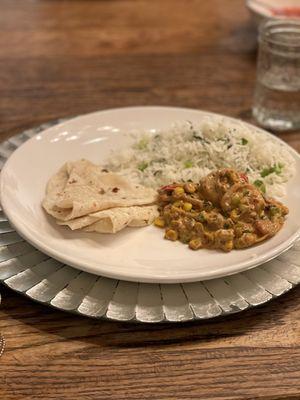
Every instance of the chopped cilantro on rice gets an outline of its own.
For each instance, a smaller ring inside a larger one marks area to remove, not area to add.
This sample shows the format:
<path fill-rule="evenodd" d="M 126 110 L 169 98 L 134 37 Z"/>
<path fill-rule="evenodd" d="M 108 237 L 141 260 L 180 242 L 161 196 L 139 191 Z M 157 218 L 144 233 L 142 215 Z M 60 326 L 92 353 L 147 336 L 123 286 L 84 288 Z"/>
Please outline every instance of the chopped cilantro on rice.
<path fill-rule="evenodd" d="M 236 169 L 247 174 L 251 183 L 259 180 L 265 188 L 268 195 L 278 197 L 285 195 L 285 184 L 293 175 L 295 170 L 293 157 L 285 146 L 278 141 L 248 125 L 237 122 L 225 120 L 215 120 L 207 118 L 200 124 L 195 124 L 190 122 L 178 123 L 169 129 L 153 133 L 147 132 L 132 134 L 132 147 L 112 155 L 105 166 L 114 171 L 119 171 L 136 182 L 155 188 L 173 182 L 193 180 L 197 182 L 203 176 L 216 169 L 227 167 Z"/>

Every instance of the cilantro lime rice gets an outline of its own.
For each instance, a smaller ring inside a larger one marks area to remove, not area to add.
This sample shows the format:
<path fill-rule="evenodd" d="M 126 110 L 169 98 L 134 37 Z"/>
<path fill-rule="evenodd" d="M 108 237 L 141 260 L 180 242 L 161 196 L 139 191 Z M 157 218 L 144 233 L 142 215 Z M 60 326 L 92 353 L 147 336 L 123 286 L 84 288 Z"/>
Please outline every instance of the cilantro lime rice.
<path fill-rule="evenodd" d="M 278 197 L 285 195 L 285 185 L 295 172 L 295 161 L 288 148 L 271 136 L 243 123 L 222 119 L 217 121 L 211 118 L 206 118 L 200 125 L 189 122 L 177 123 L 169 129 L 154 133 L 146 132 L 131 134 L 132 146 L 112 155 L 105 166 L 110 169 L 121 173 L 136 182 L 155 188 L 169 183 L 192 180 L 196 182 L 211 171 L 225 167 L 232 168 L 247 174 L 251 183 L 253 183 L 268 195 Z"/>

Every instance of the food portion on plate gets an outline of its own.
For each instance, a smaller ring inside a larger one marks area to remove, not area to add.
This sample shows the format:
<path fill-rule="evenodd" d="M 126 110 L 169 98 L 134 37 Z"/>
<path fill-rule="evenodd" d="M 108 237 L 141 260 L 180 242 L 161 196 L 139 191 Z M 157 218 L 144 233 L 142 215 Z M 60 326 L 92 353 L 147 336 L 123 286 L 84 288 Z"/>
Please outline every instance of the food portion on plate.
<path fill-rule="evenodd" d="M 139 183 L 149 187 L 157 188 L 172 182 L 185 182 L 189 180 L 196 182 L 211 172 L 223 168 L 232 168 L 247 174 L 251 183 L 265 190 L 269 196 L 280 197 L 286 194 L 286 184 L 295 172 L 295 160 L 285 145 L 271 136 L 244 123 L 227 119 L 217 119 L 206 117 L 201 123 L 179 122 L 167 129 L 143 132 L 138 131 L 131 134 L 131 147 L 123 148 L 119 151 L 114 151 L 105 164 L 108 169 L 124 175 L 131 181 Z"/>
<path fill-rule="evenodd" d="M 178 240 L 189 245 L 190 249 L 197 250 L 202 248 L 219 249 L 228 252 L 234 249 L 246 248 L 274 236 L 283 226 L 285 217 L 288 213 L 288 208 L 278 201 L 267 197 L 255 186 L 249 183 L 247 176 L 232 169 L 222 169 L 210 173 L 198 182 L 175 183 L 162 187 L 159 191 L 159 206 L 160 216 L 153 222 L 156 226 L 165 228 L 165 238 L 172 241 Z"/>
<path fill-rule="evenodd" d="M 39 250 L 67 265 L 102 276 L 130 281 L 165 283 L 180 283 L 210 279 L 241 272 L 270 260 L 289 248 L 299 238 L 300 158 L 296 152 L 273 135 L 258 128 L 231 118 L 202 111 L 167 107 L 134 107 L 126 109 L 109 110 L 78 117 L 46 130 L 34 136 L 16 150 L 6 162 L 1 172 L 1 201 L 3 210 L 20 235 Z M 251 247 L 226 253 L 221 250 L 204 249 L 197 251 L 192 251 L 180 242 L 172 242 L 164 239 L 164 231 L 150 223 L 159 216 L 157 199 L 159 188 L 175 182 L 179 185 L 195 182 L 197 186 L 206 175 L 221 169 L 233 169 L 247 175 L 251 184 L 265 192 L 266 199 L 286 194 L 281 200 L 290 210 L 281 230 L 270 239 Z M 105 234 L 117 232 L 126 225 L 139 225 L 150 224 L 142 228 L 126 228 L 115 234 Z M 82 158 L 95 163 L 77 162 Z M 46 184 L 55 173 L 48 186 L 45 196 Z"/>
<path fill-rule="evenodd" d="M 158 214 L 156 205 L 154 205 L 157 195 L 155 190 L 131 183 L 125 178 L 83 159 L 75 162 L 67 162 L 60 169 L 48 182 L 45 197 L 42 204 L 47 213 L 54 217 L 59 225 L 67 225 L 73 230 L 82 229 L 89 232 L 115 233 L 127 226 L 143 226 L 151 224 Z"/>
<path fill-rule="evenodd" d="M 82 230 L 87 232 L 116 233 L 127 226 L 138 227 L 153 224 L 165 228 L 165 238 L 173 241 L 178 240 L 189 245 L 192 250 L 203 248 L 220 249 L 226 252 L 249 247 L 273 236 L 280 230 L 289 209 L 269 195 L 274 194 L 280 197 L 284 192 L 286 183 L 294 172 L 294 159 L 285 147 L 279 142 L 247 128 L 246 124 L 213 122 L 206 118 L 200 126 L 189 122 L 178 125 L 169 130 L 135 136 L 132 146 L 111 157 L 102 167 L 84 159 L 74 162 L 66 162 L 48 183 L 43 204 L 44 209 L 55 218 L 57 224 L 67 226 L 72 230 Z"/>
<path fill-rule="evenodd" d="M 82 230 L 86 232 L 115 233 L 126 227 L 140 227 L 152 224 L 165 228 L 165 238 L 174 241 L 178 240 L 189 245 L 190 249 L 197 250 L 201 248 L 220 249 L 227 252 L 236 249 L 246 248 L 273 236 L 280 230 L 289 209 L 278 201 L 264 195 L 264 188 L 250 184 L 246 174 L 230 169 L 221 169 L 212 172 L 198 182 L 186 182 L 174 183 L 161 187 L 157 193 L 154 189 L 130 183 L 127 179 L 83 159 L 75 162 L 68 162 L 49 180 L 43 202 L 44 209 L 54 217 L 58 225 L 68 226 L 72 230 Z"/>

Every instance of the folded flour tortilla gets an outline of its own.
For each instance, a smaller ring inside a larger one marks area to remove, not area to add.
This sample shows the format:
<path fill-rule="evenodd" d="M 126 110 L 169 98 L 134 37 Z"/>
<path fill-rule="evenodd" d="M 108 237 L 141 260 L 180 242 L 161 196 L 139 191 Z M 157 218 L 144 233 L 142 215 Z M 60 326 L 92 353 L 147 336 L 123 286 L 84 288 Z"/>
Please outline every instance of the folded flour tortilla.
<path fill-rule="evenodd" d="M 74 162 L 68 162 L 49 180 L 46 190 L 46 195 L 42 203 L 45 210 L 56 219 L 57 224 L 69 226 L 73 230 L 81 229 L 88 232 L 115 233 L 127 226 L 143 226 L 151 224 L 158 215 L 157 206 L 153 204 L 156 199 L 156 191 L 139 185 L 132 184 L 120 175 L 108 172 L 100 167 L 86 160 L 81 160 Z"/>
<path fill-rule="evenodd" d="M 149 206 L 142 206 L 120 207 L 113 208 L 101 211 L 71 220 L 67 221 L 56 221 L 60 225 L 67 225 L 73 230 L 82 229 L 87 232 L 112 233 L 116 233 L 127 226 L 134 227 L 139 227 L 151 224 L 159 214 L 156 205 L 151 205 Z"/>
<path fill-rule="evenodd" d="M 107 172 L 100 167 L 86 160 L 78 160 L 80 161 L 66 163 L 49 181 L 46 190 L 46 195 L 42 204 L 44 208 L 47 212 L 58 220 L 63 221 L 70 221 L 74 219 L 96 213 L 99 211 L 106 210 L 118 207 L 139 206 L 153 204 L 157 195 L 155 190 L 131 183 L 121 176 L 113 173 Z"/>

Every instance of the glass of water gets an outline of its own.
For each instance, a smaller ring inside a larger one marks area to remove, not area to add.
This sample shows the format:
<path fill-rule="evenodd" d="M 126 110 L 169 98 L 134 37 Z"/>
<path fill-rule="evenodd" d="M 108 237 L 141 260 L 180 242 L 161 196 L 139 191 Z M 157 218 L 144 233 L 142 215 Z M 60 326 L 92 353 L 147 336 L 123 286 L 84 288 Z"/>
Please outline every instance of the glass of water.
<path fill-rule="evenodd" d="M 259 124 L 267 128 L 277 131 L 300 129 L 300 20 L 270 20 L 260 26 L 259 35 L 259 50 L 257 68 L 257 74 L 253 108 L 253 115 Z"/>

